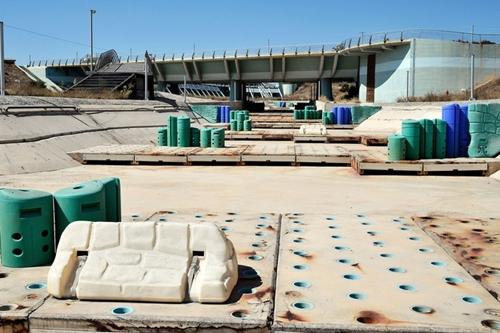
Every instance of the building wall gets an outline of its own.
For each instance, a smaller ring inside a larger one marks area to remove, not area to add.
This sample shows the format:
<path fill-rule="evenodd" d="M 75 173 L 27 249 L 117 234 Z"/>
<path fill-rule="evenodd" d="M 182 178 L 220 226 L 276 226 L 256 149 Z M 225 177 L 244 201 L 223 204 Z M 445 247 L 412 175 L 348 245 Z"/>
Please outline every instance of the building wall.
<path fill-rule="evenodd" d="M 407 83 L 407 74 L 409 77 L 409 96 L 423 96 L 429 93 L 441 94 L 447 92 L 457 92 L 468 89 L 470 85 L 470 57 L 469 44 L 450 41 L 415 39 L 408 45 L 399 46 L 394 50 L 376 54 L 375 102 L 393 102 L 400 98 L 406 97 Z M 500 45 L 481 45 L 473 44 L 472 48 L 475 55 L 475 80 L 476 84 L 487 79 L 500 75 Z M 363 55 L 360 62 L 360 89 L 359 96 L 361 101 L 366 101 L 366 91 L 367 55 Z"/>

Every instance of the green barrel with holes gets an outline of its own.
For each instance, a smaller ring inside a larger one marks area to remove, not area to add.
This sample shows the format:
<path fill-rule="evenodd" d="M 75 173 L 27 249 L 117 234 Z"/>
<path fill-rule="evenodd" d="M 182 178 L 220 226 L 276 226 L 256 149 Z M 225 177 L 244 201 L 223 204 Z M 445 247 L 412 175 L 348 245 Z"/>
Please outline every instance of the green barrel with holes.
<path fill-rule="evenodd" d="M 180 147 L 189 147 L 191 142 L 190 133 L 190 118 L 185 116 L 182 116 L 177 118 L 177 146 Z"/>
<path fill-rule="evenodd" d="M 167 145 L 169 146 L 173 146 L 173 147 L 177 146 L 177 117 L 173 116 L 169 116 L 168 121 L 168 140 Z"/>
<path fill-rule="evenodd" d="M 252 131 L 252 121 L 248 119 L 244 121 L 243 128 L 244 131 Z"/>
<path fill-rule="evenodd" d="M 295 120 L 302 119 L 300 118 L 301 116 L 300 110 L 294 110 L 293 112 L 293 116 L 294 120 Z"/>
<path fill-rule="evenodd" d="M 237 131 L 243 131 L 244 129 L 244 121 L 246 120 L 246 116 L 244 111 L 241 111 L 236 114 L 237 126 Z"/>
<path fill-rule="evenodd" d="M 405 160 L 406 158 L 406 140 L 404 136 L 400 135 L 392 135 L 388 137 L 388 160 L 393 161 Z"/>
<path fill-rule="evenodd" d="M 200 147 L 205 148 L 211 147 L 211 137 L 212 129 L 210 128 L 202 128 L 200 131 Z"/>
<path fill-rule="evenodd" d="M 213 130 L 212 128 L 211 139 L 211 148 L 223 148 L 224 146 L 225 136 L 225 132 L 223 128 L 214 128 Z"/>
<path fill-rule="evenodd" d="M 323 111 L 322 114 L 322 124 L 325 125 L 331 124 L 330 112 L 328 111 Z"/>
<path fill-rule="evenodd" d="M 13 189 L 2 188 L 0 191 L 0 232 L 1 264 L 6 267 L 12 267 L 16 268 L 49 265 L 52 263 L 55 254 L 54 245 L 53 202 L 53 196 L 49 193 L 35 190 Z"/>
<path fill-rule="evenodd" d="M 230 121 L 236 120 L 236 115 L 237 111 L 235 110 L 231 110 L 230 113 Z"/>
<path fill-rule="evenodd" d="M 406 159 L 411 160 L 418 160 L 420 156 L 420 136 L 421 126 L 419 122 L 420 121 L 408 119 L 402 121 L 402 128 L 401 133 L 406 139 Z"/>
<path fill-rule="evenodd" d="M 447 122 L 441 119 L 433 119 L 434 131 L 434 149 L 433 158 L 442 159 L 446 157 L 446 148 L 447 126 Z"/>
<path fill-rule="evenodd" d="M 79 184 L 66 188 L 60 190 L 54 193 L 54 201 L 56 237 L 58 241 L 66 226 L 75 221 L 106 221 L 106 198 L 105 187 L 101 181 L 90 181 L 88 182 Z"/>
<path fill-rule="evenodd" d="M 168 144 L 168 128 L 166 127 L 162 127 L 157 130 L 157 145 L 160 146 L 167 146 Z"/>
<path fill-rule="evenodd" d="M 238 120 L 231 120 L 230 123 L 230 130 L 232 131 L 236 131 L 238 130 L 237 121 Z"/>
<path fill-rule="evenodd" d="M 191 135 L 191 147 L 200 147 L 200 129 L 198 128 L 194 128 L 194 126 L 191 130 L 190 137 Z"/>

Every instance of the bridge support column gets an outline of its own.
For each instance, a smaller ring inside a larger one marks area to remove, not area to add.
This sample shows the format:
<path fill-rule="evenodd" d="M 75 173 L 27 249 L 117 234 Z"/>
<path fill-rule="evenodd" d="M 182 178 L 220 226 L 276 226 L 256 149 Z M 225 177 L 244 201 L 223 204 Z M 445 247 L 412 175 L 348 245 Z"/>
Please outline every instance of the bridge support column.
<path fill-rule="evenodd" d="M 318 97 L 324 96 L 327 100 L 332 101 L 333 99 L 332 84 L 332 80 L 328 78 L 322 78 L 324 79 L 320 79 L 319 86 L 320 84 L 319 94 L 320 96 Z"/>
<path fill-rule="evenodd" d="M 230 84 L 230 101 L 242 101 L 246 100 L 246 85 L 244 82 L 240 81 L 231 81 Z"/>

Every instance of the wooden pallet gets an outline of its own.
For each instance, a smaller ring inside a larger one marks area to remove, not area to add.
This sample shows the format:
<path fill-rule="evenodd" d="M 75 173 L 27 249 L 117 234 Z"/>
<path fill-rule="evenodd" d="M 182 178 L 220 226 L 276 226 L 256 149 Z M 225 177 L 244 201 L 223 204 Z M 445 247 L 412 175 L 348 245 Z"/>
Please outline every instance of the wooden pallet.
<path fill-rule="evenodd" d="M 295 165 L 296 160 L 296 156 L 295 147 L 293 144 L 289 144 L 285 145 L 259 145 L 249 146 L 243 153 L 240 160 L 244 163 L 254 162 L 277 163 L 289 163 Z"/>
<path fill-rule="evenodd" d="M 187 155 L 188 164 L 197 163 L 234 163 L 239 164 L 241 161 L 241 156 L 244 151 L 249 147 L 245 145 L 243 146 L 234 147 L 218 148 L 199 148 L 195 151 Z"/>
<path fill-rule="evenodd" d="M 327 136 L 323 135 L 305 135 L 298 134 L 294 135 L 294 142 L 305 142 L 312 143 L 316 142 L 317 143 L 326 143 L 327 141 Z"/>
<path fill-rule="evenodd" d="M 296 164 L 324 164 L 345 165 L 349 165 L 351 160 L 351 156 L 349 152 L 344 148 L 339 146 L 331 145 L 300 144 L 295 144 L 296 158 Z"/>

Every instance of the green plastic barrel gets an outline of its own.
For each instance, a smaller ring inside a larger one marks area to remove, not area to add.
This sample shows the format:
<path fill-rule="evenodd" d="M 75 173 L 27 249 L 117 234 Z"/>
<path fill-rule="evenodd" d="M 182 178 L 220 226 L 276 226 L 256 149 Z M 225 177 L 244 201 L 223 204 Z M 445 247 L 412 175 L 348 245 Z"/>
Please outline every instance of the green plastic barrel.
<path fill-rule="evenodd" d="M 419 121 L 421 126 L 420 147 L 420 158 L 429 159 L 433 158 L 434 154 L 434 136 L 435 138 L 434 129 L 434 124 L 432 120 L 428 119 L 423 119 Z"/>
<path fill-rule="evenodd" d="M 190 118 L 188 117 L 182 116 L 177 118 L 177 146 L 180 147 L 189 147 L 191 142 L 190 133 Z"/>
<path fill-rule="evenodd" d="M 120 179 L 116 177 L 110 177 L 102 179 L 95 181 L 100 183 L 104 186 L 105 196 L 105 206 L 106 216 L 105 221 L 116 222 L 121 222 L 121 196 Z"/>
<path fill-rule="evenodd" d="M 244 123 L 244 131 L 252 131 L 252 121 L 250 120 L 245 120 Z"/>
<path fill-rule="evenodd" d="M 167 146 L 168 144 L 168 128 L 166 127 L 162 127 L 164 128 L 159 128 L 157 131 L 157 145 L 160 146 Z"/>
<path fill-rule="evenodd" d="M 173 116 L 169 116 L 168 121 L 168 143 L 167 141 L 168 146 L 177 146 L 177 117 Z"/>
<path fill-rule="evenodd" d="M 447 128 L 447 124 L 445 120 L 439 119 L 434 119 L 433 123 L 434 125 L 434 152 L 433 157 L 438 159 L 442 159 L 446 157 L 446 144 Z"/>
<path fill-rule="evenodd" d="M 222 128 L 216 128 L 212 130 L 211 137 L 211 148 L 223 148 L 224 146 L 225 136 L 224 129 Z"/>
<path fill-rule="evenodd" d="M 232 131 L 236 131 L 238 130 L 237 121 L 238 120 L 231 120 L 230 123 L 230 130 Z"/>
<path fill-rule="evenodd" d="M 0 190 L 0 236 L 1 262 L 4 267 L 28 267 L 46 265 L 51 264 L 54 258 L 54 237 L 53 214 L 53 196 L 49 193 L 33 190 L 9 189 L 4 188 Z"/>
<path fill-rule="evenodd" d="M 326 111 L 323 111 L 322 114 L 322 121 L 323 125 L 327 125 L 331 123 L 330 118 L 330 112 Z"/>
<path fill-rule="evenodd" d="M 234 110 L 231 110 L 230 113 L 230 121 L 232 121 L 236 119 L 236 112 L 238 111 Z"/>
<path fill-rule="evenodd" d="M 304 110 L 304 117 L 303 119 L 307 120 L 311 119 L 311 110 L 306 110 L 308 109 Z"/>
<path fill-rule="evenodd" d="M 243 131 L 244 127 L 244 122 L 246 117 L 245 112 L 241 111 L 236 114 L 237 126 L 237 131 Z"/>
<path fill-rule="evenodd" d="M 105 188 L 101 182 L 91 181 L 60 190 L 54 193 L 55 205 L 55 214 L 56 236 L 58 240 L 65 228 L 72 222 L 81 220 L 86 221 L 106 221 L 106 203 Z"/>
<path fill-rule="evenodd" d="M 190 131 L 191 143 L 191 147 L 199 147 L 200 145 L 200 129 L 198 128 L 194 128 L 193 126 Z"/>
<path fill-rule="evenodd" d="M 392 135 L 388 137 L 388 158 L 390 161 L 394 161 L 405 160 L 406 158 L 406 138 L 402 135 Z"/>
<path fill-rule="evenodd" d="M 402 120 L 402 129 L 401 133 L 406 139 L 406 159 L 411 160 L 415 160 L 419 159 L 420 153 L 420 130 L 421 126 L 419 121 L 413 120 Z"/>
<path fill-rule="evenodd" d="M 314 106 L 308 105 L 307 107 L 306 105 L 304 109 L 307 110 L 311 110 L 309 111 L 316 110 L 316 107 Z"/>
<path fill-rule="evenodd" d="M 211 147 L 211 137 L 212 129 L 210 128 L 202 128 L 200 132 L 200 147 L 205 148 Z"/>
<path fill-rule="evenodd" d="M 248 110 L 244 110 L 245 118 L 245 120 L 250 120 L 250 112 Z"/>
<path fill-rule="evenodd" d="M 293 112 L 293 116 L 294 120 L 297 120 L 301 118 L 299 118 L 300 116 L 300 110 L 294 110 Z"/>

